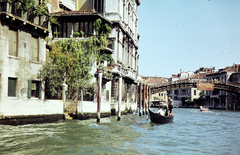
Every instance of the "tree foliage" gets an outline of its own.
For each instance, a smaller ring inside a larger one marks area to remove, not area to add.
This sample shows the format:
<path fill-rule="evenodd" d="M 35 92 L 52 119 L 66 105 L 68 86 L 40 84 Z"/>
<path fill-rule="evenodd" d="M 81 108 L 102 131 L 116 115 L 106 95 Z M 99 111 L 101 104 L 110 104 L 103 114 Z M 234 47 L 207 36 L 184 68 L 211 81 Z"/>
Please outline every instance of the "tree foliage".
<path fill-rule="evenodd" d="M 47 83 L 46 84 L 45 91 L 51 91 L 51 96 L 56 96 L 60 89 L 61 85 L 65 82 L 68 86 L 68 94 L 69 94 L 68 98 L 73 98 L 74 94 L 81 88 L 92 87 L 89 83 L 93 76 L 90 72 L 94 63 L 99 59 L 102 58 L 101 53 L 107 48 L 108 42 L 108 37 L 109 31 L 103 35 L 96 37 L 92 37 L 91 39 L 81 40 L 76 40 L 71 38 L 66 40 L 60 40 L 55 42 L 51 44 L 51 50 L 47 54 L 47 61 L 43 67 L 40 71 L 40 78 Z M 108 57 L 109 60 L 112 60 L 112 57 Z M 95 91 L 90 91 L 93 92 Z"/>

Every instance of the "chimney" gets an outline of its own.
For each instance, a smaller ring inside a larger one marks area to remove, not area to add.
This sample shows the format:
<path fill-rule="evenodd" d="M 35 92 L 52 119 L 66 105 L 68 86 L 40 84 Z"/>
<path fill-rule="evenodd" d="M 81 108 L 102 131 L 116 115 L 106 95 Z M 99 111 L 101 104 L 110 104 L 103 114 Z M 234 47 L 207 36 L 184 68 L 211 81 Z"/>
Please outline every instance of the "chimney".
<path fill-rule="evenodd" d="M 235 67 L 235 72 L 239 72 L 239 65 L 236 64 Z"/>

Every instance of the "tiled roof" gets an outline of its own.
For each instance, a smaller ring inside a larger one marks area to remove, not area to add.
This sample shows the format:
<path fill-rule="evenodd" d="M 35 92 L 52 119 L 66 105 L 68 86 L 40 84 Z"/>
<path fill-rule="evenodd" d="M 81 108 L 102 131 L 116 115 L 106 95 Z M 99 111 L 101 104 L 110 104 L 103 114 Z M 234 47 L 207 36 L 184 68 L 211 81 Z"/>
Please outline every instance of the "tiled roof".
<path fill-rule="evenodd" d="M 167 82 L 167 78 L 160 77 L 146 76 L 142 76 L 142 78 L 144 81 L 145 82 L 149 84 L 159 84 Z"/>
<path fill-rule="evenodd" d="M 67 15 L 65 16 L 70 15 L 87 15 L 96 14 L 100 14 L 98 12 L 91 10 L 87 10 L 83 11 L 61 11 L 52 13 L 52 15 L 58 16 L 63 15 Z"/>
<path fill-rule="evenodd" d="M 190 79 L 206 79 L 206 73 L 204 72 L 200 73 L 198 73 L 191 76 L 190 75 Z"/>
<path fill-rule="evenodd" d="M 239 69 L 239 64 L 237 65 L 228 66 L 222 69 L 222 71 L 234 71 L 234 73 L 237 66 Z"/>

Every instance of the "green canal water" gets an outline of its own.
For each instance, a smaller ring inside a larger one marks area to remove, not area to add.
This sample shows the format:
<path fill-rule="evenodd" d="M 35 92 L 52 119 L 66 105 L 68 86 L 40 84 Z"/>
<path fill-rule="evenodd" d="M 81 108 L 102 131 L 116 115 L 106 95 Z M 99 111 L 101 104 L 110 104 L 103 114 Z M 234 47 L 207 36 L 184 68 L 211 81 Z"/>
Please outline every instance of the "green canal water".
<path fill-rule="evenodd" d="M 60 121 L 55 123 L 35 124 L 16 126 L 0 125 L 0 154 L 15 155 L 17 154 L 22 155 L 58 155 L 62 154 L 67 155 L 90 155 L 127 154 L 131 155 L 140 154 L 154 154 L 189 154 L 193 155 L 202 154 L 214 154 L 218 155 L 233 154 L 240 154 L 240 112 L 223 110 L 210 110 L 210 112 L 201 112 L 197 109 L 184 109 L 178 108 L 173 110 L 175 115 L 174 123 L 161 125 L 155 124 L 150 122 L 147 115 L 141 116 L 137 114 L 129 115 L 125 115 L 121 117 L 121 121 L 117 122 L 117 117 L 113 116 L 108 118 L 101 118 L 101 122 L 97 124 L 95 119 L 86 120 Z"/>

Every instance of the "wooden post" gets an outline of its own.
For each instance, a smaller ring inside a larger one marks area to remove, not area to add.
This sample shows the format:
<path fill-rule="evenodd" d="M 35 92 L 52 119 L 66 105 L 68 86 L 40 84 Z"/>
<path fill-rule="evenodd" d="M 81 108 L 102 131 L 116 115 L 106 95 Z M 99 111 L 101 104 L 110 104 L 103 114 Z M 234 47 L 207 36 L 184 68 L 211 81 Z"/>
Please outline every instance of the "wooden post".
<path fill-rule="evenodd" d="M 102 70 L 99 70 L 98 73 L 98 90 L 97 105 L 97 122 L 100 122 L 100 114 L 101 116 L 100 112 L 101 100 L 101 94 L 102 80 Z"/>
<path fill-rule="evenodd" d="M 78 119 L 83 120 L 83 88 L 81 88 L 80 92 L 81 90 L 81 99 L 78 113 Z"/>
<path fill-rule="evenodd" d="M 119 94 L 118 99 L 118 116 L 117 120 L 120 121 L 121 115 L 121 108 L 122 94 L 122 76 L 120 76 L 119 79 L 119 91 L 118 96 Z"/>
<path fill-rule="evenodd" d="M 146 106 L 146 116 L 148 113 L 148 84 L 146 84 L 146 100 L 145 98 L 146 104 L 145 102 Z"/>
<path fill-rule="evenodd" d="M 142 114 L 142 84 L 140 81 L 139 86 L 139 116 L 143 115 Z"/>
<path fill-rule="evenodd" d="M 145 96 L 146 98 L 145 92 L 146 88 L 146 84 L 143 84 L 143 116 L 145 113 L 145 108 L 146 110 L 145 106 L 146 108 L 145 103 L 145 98 L 146 100 Z"/>
<path fill-rule="evenodd" d="M 65 92 L 67 89 L 67 84 L 64 82 L 62 85 L 62 94 L 63 108 L 63 113 L 65 108 L 66 96 Z"/>
<path fill-rule="evenodd" d="M 151 92 L 151 87 L 149 85 L 148 90 L 148 109 L 150 109 L 150 104 Z"/>

